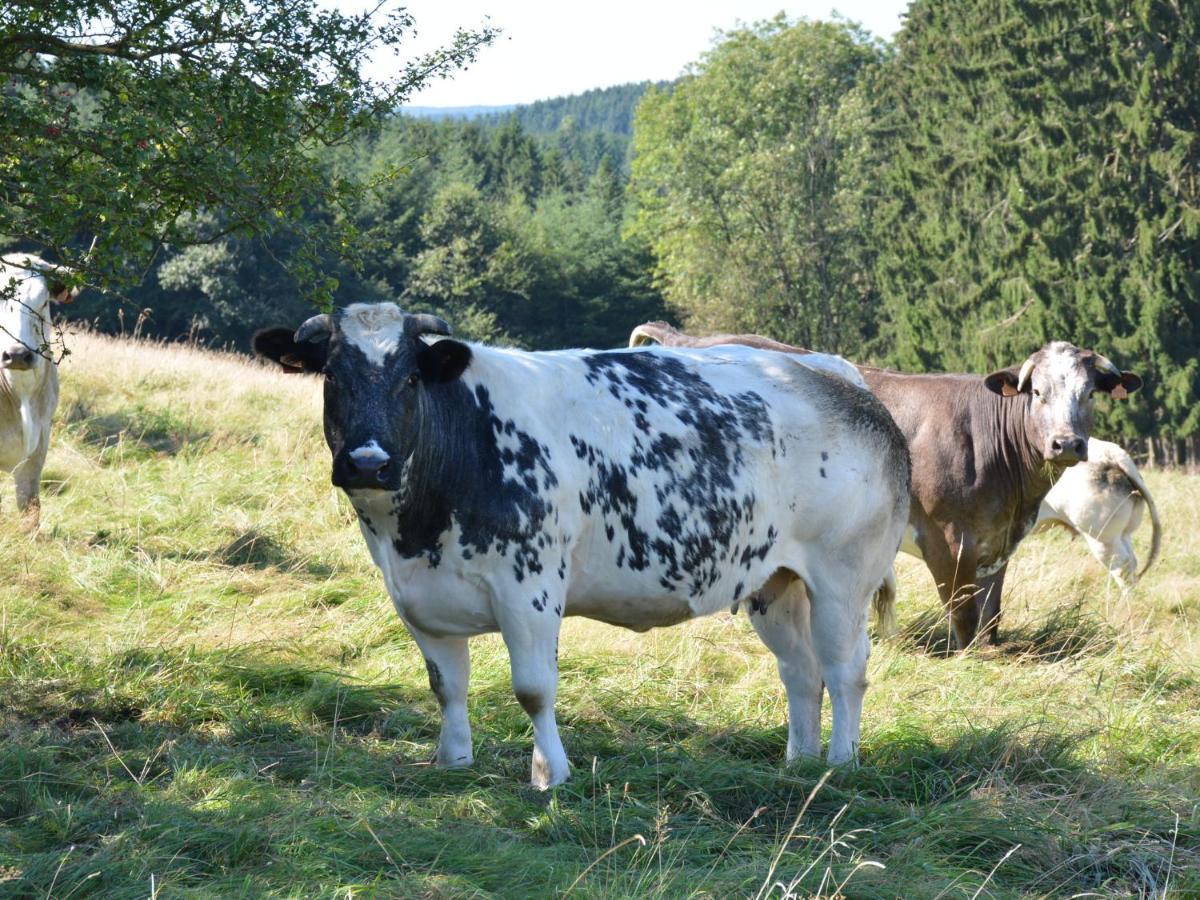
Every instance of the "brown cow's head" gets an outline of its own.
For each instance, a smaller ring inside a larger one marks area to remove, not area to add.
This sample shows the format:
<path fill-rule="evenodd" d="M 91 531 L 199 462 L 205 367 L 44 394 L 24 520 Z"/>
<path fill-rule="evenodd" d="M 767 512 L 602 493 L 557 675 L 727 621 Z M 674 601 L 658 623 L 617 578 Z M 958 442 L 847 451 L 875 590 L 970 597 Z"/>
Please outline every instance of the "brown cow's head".
<path fill-rule="evenodd" d="M 1087 441 L 1093 425 L 1093 397 L 1098 390 L 1120 400 L 1141 386 L 1142 378 L 1131 372 L 1122 372 L 1103 356 L 1092 351 L 1080 349 L 1067 342 L 1053 342 L 1034 353 L 1020 367 L 997 371 L 985 377 L 985 384 L 991 390 L 1015 402 L 1026 402 L 1025 428 L 1030 440 L 1039 448 L 1045 461 L 1064 466 L 1087 460 Z"/>

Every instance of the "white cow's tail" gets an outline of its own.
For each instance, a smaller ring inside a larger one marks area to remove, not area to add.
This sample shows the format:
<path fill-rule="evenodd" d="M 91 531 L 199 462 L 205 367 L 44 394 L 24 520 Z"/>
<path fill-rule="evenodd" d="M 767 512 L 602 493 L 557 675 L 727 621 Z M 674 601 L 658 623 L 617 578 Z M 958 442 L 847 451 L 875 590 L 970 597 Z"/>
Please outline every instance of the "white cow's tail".
<path fill-rule="evenodd" d="M 872 603 L 877 633 L 880 638 L 890 638 L 897 632 L 897 618 L 895 610 L 897 591 L 894 567 L 890 567 L 883 581 L 875 592 Z"/>
<path fill-rule="evenodd" d="M 1147 561 L 1139 574 L 1140 578 L 1154 564 L 1160 552 L 1162 530 L 1159 515 L 1151 494 L 1135 465 L 1127 454 L 1123 453 L 1117 455 L 1116 461 L 1121 470 L 1133 484 L 1148 506 L 1152 525 L 1152 540 L 1151 547 Z"/>

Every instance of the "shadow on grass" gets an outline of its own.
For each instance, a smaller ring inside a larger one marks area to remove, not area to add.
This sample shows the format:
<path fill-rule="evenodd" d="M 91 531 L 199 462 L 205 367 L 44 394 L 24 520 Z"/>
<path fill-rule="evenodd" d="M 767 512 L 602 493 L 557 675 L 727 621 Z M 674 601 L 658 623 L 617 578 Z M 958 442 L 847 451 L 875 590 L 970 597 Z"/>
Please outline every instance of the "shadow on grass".
<path fill-rule="evenodd" d="M 241 533 L 226 545 L 207 555 L 215 561 L 231 566 L 252 568 L 260 570 L 275 568 L 284 571 L 302 571 L 310 575 L 327 578 L 333 574 L 333 568 L 327 565 L 293 553 L 290 548 L 270 535 L 252 528 Z"/>
<path fill-rule="evenodd" d="M 1087 735 L 1050 733 L 1012 723 L 936 738 L 924 726 L 902 723 L 868 736 L 859 767 L 827 771 L 818 760 L 781 766 L 786 736 L 783 726 L 709 729 L 670 706 L 614 692 L 589 698 L 588 714 L 561 711 L 561 723 L 576 775 L 550 798 L 527 788 L 531 746 L 527 722 L 501 677 L 484 682 L 471 695 L 477 765 L 449 772 L 424 764 L 436 740 L 437 712 L 423 679 L 384 685 L 358 683 L 334 671 L 242 653 L 138 649 L 94 663 L 15 648 L 4 657 L 43 691 L 9 696 L 0 748 L 0 815 L 18 836 L 23 896 L 53 896 L 55 884 L 75 896 L 144 895 L 149 872 L 195 890 L 267 893 L 373 879 L 464 878 L 445 894 L 476 893 L 515 896 L 532 889 L 561 891 L 607 848 L 636 834 L 654 836 L 673 856 L 645 863 L 647 872 L 679 867 L 681 882 L 663 882 L 658 897 L 696 890 L 686 879 L 709 878 L 704 891 L 740 896 L 752 893 L 777 854 L 792 875 L 838 841 L 842 875 L 860 858 L 886 862 L 887 875 L 860 874 L 848 895 L 925 895 L 957 882 L 967 896 L 986 883 L 998 894 L 1098 891 L 1144 895 L 1160 893 L 1174 865 L 1173 887 L 1186 890 L 1200 860 L 1200 821 L 1174 815 L 1197 800 L 1100 773 L 1074 750 Z M 625 855 L 597 868 L 599 896 L 653 895 Z M 1159 771 L 1163 783 L 1195 784 L 1197 772 Z M 794 845 L 784 839 L 798 823 Z"/>
<path fill-rule="evenodd" d="M 84 401 L 76 401 L 65 410 L 62 419 L 69 429 L 85 443 L 103 449 L 123 445 L 148 454 L 175 455 L 191 445 L 201 444 L 209 439 L 210 433 L 194 426 L 167 410 L 152 410 L 137 406 L 131 411 L 95 414 Z"/>
<path fill-rule="evenodd" d="M 1013 628 L 1001 625 L 999 646 L 979 646 L 972 651 L 999 655 L 1023 663 L 1045 663 L 1105 654 L 1115 646 L 1115 636 L 1110 628 L 1098 619 L 1095 613 L 1077 603 L 1050 610 L 1042 619 Z M 943 611 L 930 609 L 901 629 L 895 640 L 905 649 L 937 658 L 946 658 L 954 655 L 950 619 Z"/>
<path fill-rule="evenodd" d="M 197 550 L 169 551 L 161 554 L 163 558 L 180 561 L 203 561 L 225 566 L 251 568 L 260 571 L 274 569 L 289 573 L 301 573 L 320 578 L 328 578 L 336 572 L 332 566 L 293 552 L 289 546 L 272 536 L 253 527 L 238 534 L 231 540 L 213 549 Z"/>

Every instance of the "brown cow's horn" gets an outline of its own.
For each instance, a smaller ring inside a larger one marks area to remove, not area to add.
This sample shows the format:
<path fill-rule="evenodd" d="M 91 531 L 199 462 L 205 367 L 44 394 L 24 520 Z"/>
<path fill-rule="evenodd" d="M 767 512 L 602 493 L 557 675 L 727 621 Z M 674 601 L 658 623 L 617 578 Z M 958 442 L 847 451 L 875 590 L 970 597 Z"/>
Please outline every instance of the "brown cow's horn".
<path fill-rule="evenodd" d="M 1093 353 L 1093 359 L 1094 365 L 1096 369 L 1112 374 L 1119 377 L 1121 372 L 1109 359 L 1098 353 Z"/>
<path fill-rule="evenodd" d="M 450 336 L 452 332 L 450 325 L 439 317 L 427 314 L 405 314 L 404 333 L 410 337 L 416 337 L 423 334 L 434 334 Z"/>
<path fill-rule="evenodd" d="M 333 320 L 329 314 L 318 314 L 308 319 L 299 326 L 294 335 L 293 339 L 295 343 L 318 340 L 331 334 L 333 329 Z"/>
<path fill-rule="evenodd" d="M 1018 393 L 1023 391 L 1027 385 L 1030 377 L 1035 365 L 1034 359 L 1030 356 L 1024 363 L 1019 373 L 1017 388 Z"/>

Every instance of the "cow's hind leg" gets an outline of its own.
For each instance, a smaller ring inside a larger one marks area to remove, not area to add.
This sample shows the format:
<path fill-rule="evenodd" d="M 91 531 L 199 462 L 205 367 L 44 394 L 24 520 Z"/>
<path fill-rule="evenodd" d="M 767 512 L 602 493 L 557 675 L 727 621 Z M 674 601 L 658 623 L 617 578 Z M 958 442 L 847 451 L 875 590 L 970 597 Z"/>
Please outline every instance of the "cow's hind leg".
<path fill-rule="evenodd" d="M 858 575 L 846 571 L 843 577 L 832 578 L 828 573 L 811 576 L 810 592 L 812 644 L 820 664 L 820 670 L 831 699 L 832 729 L 827 758 L 830 764 L 835 765 L 856 760 L 859 742 L 863 701 L 867 685 L 866 668 L 870 649 L 866 626 L 869 602 L 877 583 L 866 585 Z"/>
<path fill-rule="evenodd" d="M 469 766 L 473 761 L 472 739 L 467 710 L 467 700 L 470 669 L 468 642 L 466 638 L 445 638 L 432 636 L 406 623 L 424 657 L 431 689 L 438 701 L 442 716 L 441 728 L 435 761 L 439 766 L 452 767 Z"/>
<path fill-rule="evenodd" d="M 1122 591 L 1128 592 L 1136 581 L 1136 556 L 1128 539 L 1122 536 L 1113 540 L 1105 541 L 1085 534 L 1084 537 L 1093 556 L 1103 565 Z"/>
<path fill-rule="evenodd" d="M 778 670 L 786 692 L 788 707 L 788 738 L 786 758 L 790 761 L 801 755 L 820 757 L 820 715 L 823 691 L 819 663 L 813 651 L 809 601 L 804 583 L 790 572 L 780 571 L 768 581 L 764 588 L 751 598 L 746 606 L 751 621 L 760 638 L 776 657 Z"/>
<path fill-rule="evenodd" d="M 541 791 L 562 783 L 570 776 L 569 763 L 558 732 L 555 716 L 555 707 L 558 673 L 558 639 L 564 600 L 546 591 L 537 591 L 530 600 L 517 601 L 514 608 L 503 608 L 500 617 L 501 632 L 509 653 L 514 695 L 532 721 L 534 733 L 534 748 L 530 783 Z"/>

